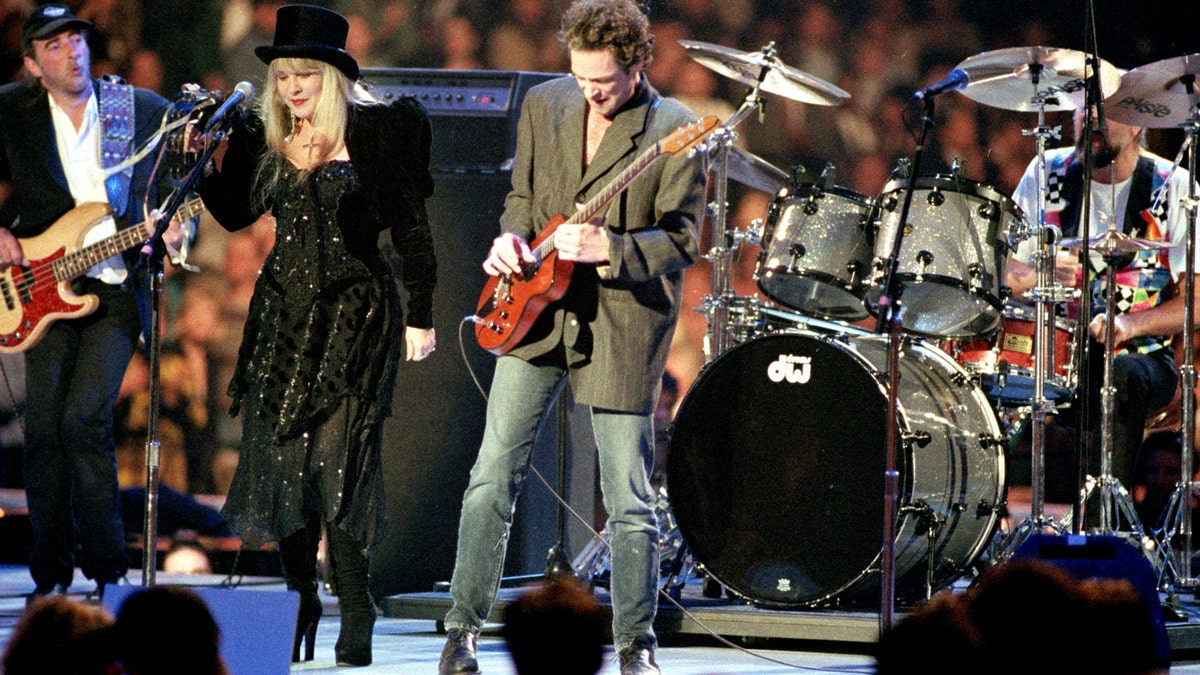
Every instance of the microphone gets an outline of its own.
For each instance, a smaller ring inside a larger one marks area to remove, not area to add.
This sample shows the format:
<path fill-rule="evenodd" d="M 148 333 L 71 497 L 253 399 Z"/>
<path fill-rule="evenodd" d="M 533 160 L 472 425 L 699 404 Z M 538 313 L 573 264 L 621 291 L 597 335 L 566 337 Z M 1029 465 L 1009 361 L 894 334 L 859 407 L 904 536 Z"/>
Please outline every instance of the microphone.
<path fill-rule="evenodd" d="M 956 68 L 943 78 L 937 82 L 916 92 L 912 98 L 916 100 L 923 100 L 931 98 L 948 91 L 956 91 L 965 88 L 970 82 L 970 78 L 967 72 L 961 69 Z"/>
<path fill-rule="evenodd" d="M 229 111 L 233 109 L 247 99 L 253 97 L 255 91 L 253 85 L 245 81 L 241 81 L 235 86 L 234 90 L 208 120 L 203 131 L 207 132 L 216 129 L 222 122 Z"/>

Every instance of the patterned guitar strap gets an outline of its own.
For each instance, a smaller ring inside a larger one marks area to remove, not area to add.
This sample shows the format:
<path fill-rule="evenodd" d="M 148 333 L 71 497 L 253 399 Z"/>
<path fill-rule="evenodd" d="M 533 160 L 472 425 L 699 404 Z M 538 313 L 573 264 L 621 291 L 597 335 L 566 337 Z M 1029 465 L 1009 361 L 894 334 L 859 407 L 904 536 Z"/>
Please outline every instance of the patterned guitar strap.
<path fill-rule="evenodd" d="M 105 75 L 100 80 L 99 113 L 101 121 L 101 163 L 103 169 L 107 170 L 124 162 L 131 155 L 134 138 L 134 88 L 118 76 Z M 123 216 L 127 209 L 133 168 L 131 164 L 119 172 L 107 176 L 105 183 L 106 191 L 114 216 Z"/>

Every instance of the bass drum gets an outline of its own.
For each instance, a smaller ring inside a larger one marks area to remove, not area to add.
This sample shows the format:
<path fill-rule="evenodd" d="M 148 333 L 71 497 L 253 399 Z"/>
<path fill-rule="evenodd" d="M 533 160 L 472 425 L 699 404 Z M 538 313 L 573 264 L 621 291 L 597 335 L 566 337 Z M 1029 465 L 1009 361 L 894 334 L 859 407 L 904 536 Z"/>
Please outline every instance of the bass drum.
<path fill-rule="evenodd" d="M 674 424 L 667 479 L 678 526 L 695 557 L 719 582 L 748 599 L 769 606 L 879 605 L 887 406 L 884 385 L 887 339 L 871 334 L 797 332 L 772 334 L 738 345 L 707 366 L 683 400 Z M 994 532 L 1005 485 L 1000 427 L 987 399 L 952 358 L 922 340 L 906 339 L 900 360 L 899 431 L 908 440 L 897 455 L 901 479 L 895 544 L 897 599 L 923 600 L 927 581 L 934 591 L 952 583 L 975 561 Z"/>

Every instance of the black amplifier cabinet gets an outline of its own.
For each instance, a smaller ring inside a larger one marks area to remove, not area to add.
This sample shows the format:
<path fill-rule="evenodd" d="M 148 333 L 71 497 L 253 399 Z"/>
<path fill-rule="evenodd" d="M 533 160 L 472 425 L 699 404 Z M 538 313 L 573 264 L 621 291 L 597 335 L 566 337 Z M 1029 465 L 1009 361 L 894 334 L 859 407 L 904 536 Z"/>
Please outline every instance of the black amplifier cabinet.
<path fill-rule="evenodd" d="M 563 74 L 510 71 L 467 71 L 401 68 L 364 68 L 362 78 L 380 98 L 388 101 L 401 96 L 413 96 L 423 104 L 430 116 L 433 130 L 431 168 L 437 171 L 492 171 L 509 167 L 515 153 L 517 126 L 522 100 L 530 87 Z"/>

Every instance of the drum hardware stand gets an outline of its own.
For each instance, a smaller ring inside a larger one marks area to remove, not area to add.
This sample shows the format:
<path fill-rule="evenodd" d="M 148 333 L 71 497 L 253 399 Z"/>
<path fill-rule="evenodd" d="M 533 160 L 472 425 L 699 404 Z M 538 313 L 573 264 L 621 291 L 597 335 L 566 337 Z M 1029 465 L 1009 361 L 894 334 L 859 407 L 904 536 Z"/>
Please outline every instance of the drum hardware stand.
<path fill-rule="evenodd" d="M 1114 401 L 1116 389 L 1112 381 L 1112 374 L 1115 351 L 1114 331 L 1116 307 L 1115 293 L 1116 289 L 1114 264 L 1119 256 L 1114 252 L 1103 253 L 1106 263 L 1106 304 L 1103 384 L 1101 390 L 1101 428 L 1100 476 L 1088 478 L 1081 492 L 1081 504 L 1085 505 L 1091 496 L 1097 496 L 1099 516 L 1098 534 L 1117 534 L 1123 519 L 1128 526 L 1128 531 L 1136 539 L 1135 544 L 1141 548 L 1144 533 L 1129 493 L 1112 472 L 1112 463 L 1114 424 Z M 1115 222 L 1110 221 L 1109 232 L 1116 232 Z"/>
<path fill-rule="evenodd" d="M 556 442 L 557 458 L 557 487 L 559 498 L 557 502 L 557 540 L 548 553 L 545 572 L 546 579 L 551 580 L 567 576 L 573 576 L 575 572 L 567 552 L 566 543 L 567 531 L 566 506 L 563 500 L 566 499 L 568 464 L 567 455 L 568 437 L 570 430 L 568 404 L 568 386 L 564 383 L 558 395 L 556 416 L 557 428 Z"/>
<path fill-rule="evenodd" d="M 756 234 L 738 235 L 727 230 L 728 214 L 728 169 L 730 148 L 737 137 L 733 130 L 753 112 L 758 111 L 761 118 L 765 101 L 759 94 L 760 85 L 772 69 L 764 64 L 757 82 L 748 92 L 739 109 L 714 131 L 704 145 L 709 151 L 708 156 L 715 166 L 716 174 L 713 203 L 711 207 L 712 219 L 712 246 L 703 257 L 710 262 L 710 294 L 703 298 L 702 307 L 707 319 L 707 330 L 704 341 L 705 362 L 709 363 L 732 346 L 729 324 L 729 301 L 733 298 L 732 281 L 732 257 L 734 249 L 741 241 L 752 241 Z M 773 41 L 763 48 L 763 54 L 773 58 L 775 51 Z"/>
<path fill-rule="evenodd" d="M 1182 344 L 1184 361 L 1180 368 L 1181 404 L 1181 478 L 1168 504 L 1165 515 L 1163 537 L 1160 543 L 1164 564 L 1171 574 L 1174 588 L 1195 589 L 1200 583 L 1192 569 L 1193 539 L 1192 499 L 1199 485 L 1194 481 L 1195 405 L 1194 393 L 1196 385 L 1194 342 L 1194 285 L 1197 214 L 1196 175 L 1197 166 L 1195 144 L 1200 131 L 1200 101 L 1195 88 L 1194 75 L 1188 74 L 1180 78 L 1193 102 L 1189 119 L 1184 125 L 1186 137 L 1175 163 L 1177 167 L 1183 152 L 1188 150 L 1188 195 L 1182 202 L 1187 210 L 1187 226 L 1184 283 L 1184 314 Z M 1176 539 L 1182 544 L 1178 550 L 1174 549 Z"/>
<path fill-rule="evenodd" d="M 1038 248 L 1035 257 L 1036 283 L 1029 296 L 1035 302 L 1034 362 L 1034 390 L 1030 408 L 1031 432 L 1031 496 L 1029 516 L 1009 533 L 1000 547 L 1001 559 L 1010 558 L 1030 535 L 1050 531 L 1061 533 L 1064 528 L 1052 518 L 1045 516 L 1045 427 L 1047 416 L 1057 408 L 1045 395 L 1046 375 L 1053 371 L 1054 343 L 1053 338 L 1055 306 L 1074 297 L 1073 291 L 1065 288 L 1055 280 L 1055 248 L 1061 233 L 1058 227 L 1046 224 L 1046 144 L 1048 138 L 1060 139 L 1060 126 L 1050 127 L 1045 124 L 1046 99 L 1037 93 L 1042 65 L 1030 64 L 1030 71 L 1033 94 L 1031 104 L 1037 111 L 1038 123 L 1035 130 L 1023 130 L 1023 135 L 1035 136 L 1037 151 L 1036 177 L 1037 189 L 1037 224 L 1029 234 L 1038 237 Z"/>

